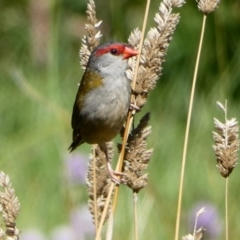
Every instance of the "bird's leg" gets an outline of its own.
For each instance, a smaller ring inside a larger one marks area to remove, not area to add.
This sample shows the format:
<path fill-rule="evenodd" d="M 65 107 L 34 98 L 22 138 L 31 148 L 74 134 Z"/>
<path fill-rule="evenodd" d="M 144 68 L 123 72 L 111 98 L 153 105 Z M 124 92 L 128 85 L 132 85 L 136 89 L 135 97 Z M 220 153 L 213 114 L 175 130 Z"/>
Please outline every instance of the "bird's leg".
<path fill-rule="evenodd" d="M 116 176 L 123 176 L 124 174 L 120 172 L 117 172 L 113 170 L 110 162 L 108 157 L 108 153 L 106 143 L 103 143 L 99 144 L 99 146 L 102 152 L 104 152 L 106 157 L 108 170 L 113 182 L 117 184 L 120 184 L 121 182 L 121 180 Z"/>

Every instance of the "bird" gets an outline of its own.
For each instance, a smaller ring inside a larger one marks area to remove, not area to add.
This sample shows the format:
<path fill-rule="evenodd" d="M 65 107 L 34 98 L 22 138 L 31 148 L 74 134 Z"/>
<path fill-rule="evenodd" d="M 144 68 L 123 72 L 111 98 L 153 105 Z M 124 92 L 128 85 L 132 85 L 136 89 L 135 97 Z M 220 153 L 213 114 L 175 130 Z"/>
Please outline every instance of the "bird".
<path fill-rule="evenodd" d="M 71 122 L 72 128 L 72 142 L 69 148 L 70 153 L 83 143 L 94 144 L 98 144 L 102 152 L 105 154 L 109 173 L 115 183 L 119 183 L 119 179 L 116 177 L 122 174 L 113 170 L 110 162 L 109 162 L 106 142 L 111 141 L 119 133 L 125 122 L 130 106 L 130 99 L 132 90 L 130 80 L 126 77 L 127 63 L 128 59 L 139 54 L 133 47 L 125 43 L 117 42 L 111 42 L 109 43 L 105 43 L 95 48 L 90 55 L 86 68 L 79 85 L 75 101 L 73 107 L 72 118 Z"/>

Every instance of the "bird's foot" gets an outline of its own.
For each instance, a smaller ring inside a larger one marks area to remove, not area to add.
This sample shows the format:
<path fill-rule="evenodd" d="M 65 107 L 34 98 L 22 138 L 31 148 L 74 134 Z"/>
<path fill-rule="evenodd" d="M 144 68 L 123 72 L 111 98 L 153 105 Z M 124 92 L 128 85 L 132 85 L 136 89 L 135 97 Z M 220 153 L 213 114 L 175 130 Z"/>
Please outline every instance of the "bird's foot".
<path fill-rule="evenodd" d="M 122 182 L 120 177 L 124 176 L 124 174 L 120 172 L 114 171 L 112 168 L 110 163 L 108 163 L 108 167 L 109 173 L 111 177 L 113 182 L 118 185 L 122 183 Z"/>
<path fill-rule="evenodd" d="M 130 110 L 133 110 L 140 111 L 140 108 L 136 105 L 133 103 L 131 103 L 130 106 Z"/>

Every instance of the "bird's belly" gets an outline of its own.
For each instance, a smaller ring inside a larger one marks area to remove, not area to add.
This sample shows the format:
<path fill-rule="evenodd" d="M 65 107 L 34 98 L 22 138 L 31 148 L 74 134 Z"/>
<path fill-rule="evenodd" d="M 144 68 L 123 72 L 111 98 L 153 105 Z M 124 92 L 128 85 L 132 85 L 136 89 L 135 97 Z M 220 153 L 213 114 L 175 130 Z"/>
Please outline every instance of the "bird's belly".
<path fill-rule="evenodd" d="M 82 130 L 82 136 L 85 142 L 89 143 L 90 144 L 94 144 L 98 143 L 107 142 L 111 141 L 119 132 L 121 128 L 110 128 L 107 126 L 98 126 L 90 124 L 89 123 L 89 128 L 87 125 L 86 128 Z"/>
<path fill-rule="evenodd" d="M 111 141 L 120 131 L 123 125 L 125 118 L 122 118 L 121 122 L 120 119 L 116 122 L 110 122 L 108 118 L 104 121 L 97 119 L 93 120 L 89 120 L 85 125 L 84 123 L 84 128 L 81 129 L 81 134 L 85 142 L 92 144 L 106 142 Z"/>
<path fill-rule="evenodd" d="M 112 101 L 107 104 L 100 104 L 98 108 L 92 110 L 94 111 L 89 112 L 83 117 L 85 124 L 82 125 L 81 134 L 85 142 L 92 144 L 111 141 L 120 131 L 125 121 L 129 106 L 129 103 L 121 104 L 117 102 Z"/>

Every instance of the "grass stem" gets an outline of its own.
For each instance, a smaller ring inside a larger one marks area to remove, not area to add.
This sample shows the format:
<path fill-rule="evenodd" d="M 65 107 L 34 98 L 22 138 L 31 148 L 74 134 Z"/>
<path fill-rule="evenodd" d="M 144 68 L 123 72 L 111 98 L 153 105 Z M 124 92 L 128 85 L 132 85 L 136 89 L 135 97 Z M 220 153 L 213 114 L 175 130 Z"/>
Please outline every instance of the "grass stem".
<path fill-rule="evenodd" d="M 94 222 L 96 231 L 97 233 L 98 225 L 98 219 L 97 215 L 98 217 L 97 202 L 97 189 L 96 184 L 97 186 L 96 175 L 96 145 L 94 145 L 93 156 L 93 164 L 94 168 L 93 171 L 93 186 L 94 202 L 94 217 L 95 215 Z"/>
<path fill-rule="evenodd" d="M 136 192 L 133 192 L 133 199 L 134 215 L 134 240 L 138 240 L 139 239 L 138 234 L 138 218 L 137 209 L 137 205 L 138 197 Z"/>
<path fill-rule="evenodd" d="M 225 191 L 225 226 L 226 240 L 230 239 L 229 238 L 228 223 L 228 183 L 229 179 L 227 176 L 226 180 Z"/>
<path fill-rule="evenodd" d="M 187 122 L 186 127 L 184 144 L 183 151 L 182 162 L 180 179 L 179 192 L 178 198 L 177 213 L 176 221 L 175 236 L 175 240 L 179 240 L 179 229 L 181 212 L 182 198 L 183 191 L 184 171 L 185 173 L 186 158 L 188 142 L 190 125 L 191 121 L 192 112 L 195 90 L 197 75 L 199 67 L 199 64 L 202 46 L 205 28 L 206 22 L 206 14 L 205 16 L 204 14 L 203 19 L 201 34 L 200 39 L 197 56 L 196 60 L 194 73 L 190 98 L 188 113 Z"/>
<path fill-rule="evenodd" d="M 96 240 L 100 240 L 100 237 L 104 221 L 107 211 L 111 198 L 111 195 L 113 191 L 114 189 L 114 185 L 116 184 L 112 183 L 110 186 L 109 191 L 110 194 L 108 194 L 104 208 L 103 212 L 102 213 L 101 219 L 98 227 L 97 233 L 95 239 Z"/>

